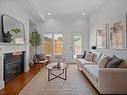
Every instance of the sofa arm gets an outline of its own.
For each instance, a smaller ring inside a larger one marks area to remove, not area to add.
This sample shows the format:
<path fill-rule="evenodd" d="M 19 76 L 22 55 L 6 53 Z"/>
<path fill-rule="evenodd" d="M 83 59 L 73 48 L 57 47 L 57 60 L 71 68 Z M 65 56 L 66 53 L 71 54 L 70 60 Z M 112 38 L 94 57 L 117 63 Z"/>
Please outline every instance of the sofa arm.
<path fill-rule="evenodd" d="M 100 92 L 100 93 L 105 94 L 127 94 L 127 69 L 119 68 L 99 68 L 98 75 L 98 88 Z"/>

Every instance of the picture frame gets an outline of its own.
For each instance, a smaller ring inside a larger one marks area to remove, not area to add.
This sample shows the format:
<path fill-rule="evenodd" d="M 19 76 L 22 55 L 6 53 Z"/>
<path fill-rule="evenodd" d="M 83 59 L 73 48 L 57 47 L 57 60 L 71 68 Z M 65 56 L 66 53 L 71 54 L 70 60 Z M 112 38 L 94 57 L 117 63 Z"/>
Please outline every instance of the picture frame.
<path fill-rule="evenodd" d="M 97 49 L 106 49 L 107 47 L 107 24 L 106 24 L 99 26 L 96 31 L 96 39 Z"/>
<path fill-rule="evenodd" d="M 127 47 L 127 33 L 126 18 L 127 18 L 126 15 L 122 15 L 118 17 L 113 19 L 109 24 L 109 39 L 110 49 L 126 49 Z"/>

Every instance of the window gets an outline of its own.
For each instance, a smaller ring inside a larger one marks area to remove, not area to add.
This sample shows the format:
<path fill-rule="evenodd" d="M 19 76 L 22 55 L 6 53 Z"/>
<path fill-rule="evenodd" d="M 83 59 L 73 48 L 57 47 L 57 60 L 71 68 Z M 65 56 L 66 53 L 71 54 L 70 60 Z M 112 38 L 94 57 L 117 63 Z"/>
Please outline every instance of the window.
<path fill-rule="evenodd" d="M 52 41 L 53 43 L 52 34 L 44 34 L 43 37 L 43 48 L 44 54 L 48 55 L 52 55 L 53 48 L 53 44 Z"/>
<path fill-rule="evenodd" d="M 44 34 L 43 35 L 43 51 L 45 55 L 62 55 L 63 51 L 63 34 L 58 34 L 54 33 L 56 34 L 46 33 Z"/>

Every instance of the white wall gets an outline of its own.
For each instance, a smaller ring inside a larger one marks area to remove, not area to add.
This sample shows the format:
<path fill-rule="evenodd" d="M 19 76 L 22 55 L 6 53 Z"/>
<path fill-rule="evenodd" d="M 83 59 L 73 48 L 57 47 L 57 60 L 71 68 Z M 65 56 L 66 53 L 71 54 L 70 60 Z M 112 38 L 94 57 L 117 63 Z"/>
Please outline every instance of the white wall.
<path fill-rule="evenodd" d="M 30 45 L 29 48 L 29 53 L 30 57 L 29 55 L 29 61 L 32 61 L 33 59 L 33 55 L 35 54 L 35 50 L 33 46 Z M 33 25 L 29 24 L 29 30 L 30 34 L 33 32 L 35 25 Z"/>
<path fill-rule="evenodd" d="M 127 0 L 106 0 L 106 3 L 101 7 L 103 8 L 101 8 L 94 14 L 90 17 L 90 25 L 89 23 L 90 27 L 90 48 L 92 45 L 96 45 L 96 30 L 98 26 L 102 25 L 111 21 L 112 19 L 117 17 L 123 14 L 127 13 Z M 109 49 L 105 50 L 103 49 L 103 50 L 106 54 L 111 55 L 115 54 L 126 59 L 127 59 L 127 50 L 121 50 L 123 51 L 119 50 L 111 50 Z"/>
<path fill-rule="evenodd" d="M 88 19 L 84 17 L 75 17 L 71 16 L 69 19 L 68 17 L 60 18 L 59 17 L 53 18 L 51 17 L 46 19 L 45 23 L 40 24 L 35 26 L 32 26 L 33 30 L 35 28 L 42 34 L 47 32 L 48 33 L 63 33 L 64 35 L 64 56 L 67 58 L 71 56 L 70 53 L 70 49 L 71 45 L 70 45 L 71 43 L 72 33 L 81 33 L 83 38 L 82 39 L 82 43 L 83 47 L 82 45 L 83 50 L 86 49 L 84 50 L 88 50 L 89 46 L 88 35 L 89 35 L 88 28 Z M 40 51 L 37 52 L 39 53 L 43 52 L 39 50 L 43 50 L 42 49 L 42 45 L 37 49 Z"/>

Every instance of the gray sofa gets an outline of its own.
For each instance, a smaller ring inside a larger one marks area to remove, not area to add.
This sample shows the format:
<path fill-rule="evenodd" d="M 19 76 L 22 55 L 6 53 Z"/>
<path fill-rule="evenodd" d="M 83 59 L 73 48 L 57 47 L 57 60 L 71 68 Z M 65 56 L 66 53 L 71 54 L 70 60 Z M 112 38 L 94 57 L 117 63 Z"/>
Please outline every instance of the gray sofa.
<path fill-rule="evenodd" d="M 88 61 L 84 59 L 81 58 L 81 56 L 78 56 L 77 60 L 77 64 L 80 69 L 81 69 L 91 82 L 98 91 L 102 94 L 127 94 L 127 67 L 126 69 L 124 65 L 124 68 L 100 68 L 98 65 L 98 63 L 101 58 L 103 54 L 103 53 L 98 52 L 94 52 L 96 56 L 94 57 L 94 61 Z"/>

